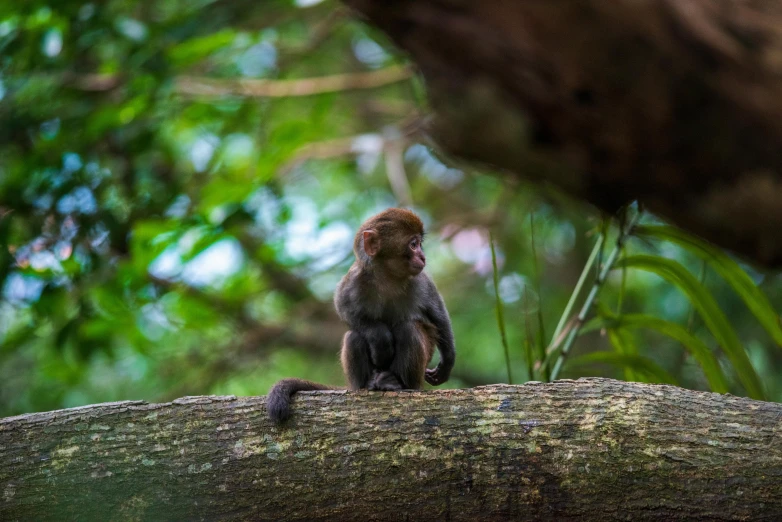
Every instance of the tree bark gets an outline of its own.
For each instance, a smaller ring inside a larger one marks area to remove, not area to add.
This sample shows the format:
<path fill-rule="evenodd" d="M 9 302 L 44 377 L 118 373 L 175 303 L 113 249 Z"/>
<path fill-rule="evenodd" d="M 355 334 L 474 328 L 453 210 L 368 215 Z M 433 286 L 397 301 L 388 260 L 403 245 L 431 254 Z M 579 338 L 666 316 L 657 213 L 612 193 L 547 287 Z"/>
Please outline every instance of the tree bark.
<path fill-rule="evenodd" d="M 609 212 L 637 199 L 654 212 L 703 237 L 763 264 L 782 266 L 782 163 L 782 3 L 773 1 L 727 0 L 492 0 L 472 3 L 461 0 L 343 0 L 407 51 L 422 71 L 436 116 L 431 130 L 438 144 L 454 154 L 554 185 Z"/>
<path fill-rule="evenodd" d="M 265 418 L 264 397 L 189 397 L 165 404 L 120 402 L 0 419 L 0 520 L 164 520 L 215 519 L 364 521 L 369 520 L 660 520 L 725 519 L 782 520 L 782 405 L 671 387 L 594 379 L 518 386 L 499 385 L 463 390 L 388 393 L 309 392 L 297 397 L 293 417 L 284 428 L 276 428 Z"/>

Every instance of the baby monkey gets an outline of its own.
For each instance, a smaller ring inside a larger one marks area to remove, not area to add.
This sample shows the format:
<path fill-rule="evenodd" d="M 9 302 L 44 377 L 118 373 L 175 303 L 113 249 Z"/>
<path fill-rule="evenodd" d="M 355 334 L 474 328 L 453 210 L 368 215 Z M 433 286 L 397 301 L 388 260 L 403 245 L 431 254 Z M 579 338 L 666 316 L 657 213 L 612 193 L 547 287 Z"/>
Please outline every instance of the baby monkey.
<path fill-rule="evenodd" d="M 362 224 L 354 240 L 355 261 L 338 285 L 334 299 L 337 312 L 350 329 L 343 337 L 340 357 L 350 391 L 363 389 L 389 391 L 422 388 L 424 380 L 432 385 L 439 385 L 447 381 L 455 361 L 455 345 L 449 316 L 443 301 L 433 282 L 423 271 L 426 261 L 422 246 L 424 231 L 422 221 L 410 210 L 392 208 L 375 215 Z M 328 386 L 299 379 L 282 379 L 270 391 L 267 400 L 267 408 L 270 418 L 278 423 L 289 417 L 291 398 L 298 391 L 334 389 Z M 436 369 L 427 369 L 435 348 L 439 348 L 441 357 Z"/>

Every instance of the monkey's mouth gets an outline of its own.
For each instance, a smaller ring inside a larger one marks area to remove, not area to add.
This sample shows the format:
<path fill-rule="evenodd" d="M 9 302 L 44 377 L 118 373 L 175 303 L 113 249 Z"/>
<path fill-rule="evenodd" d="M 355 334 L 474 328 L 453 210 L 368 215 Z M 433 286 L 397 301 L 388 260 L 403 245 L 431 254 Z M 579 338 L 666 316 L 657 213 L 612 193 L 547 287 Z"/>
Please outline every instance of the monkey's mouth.
<path fill-rule="evenodd" d="M 410 271 L 413 276 L 415 276 L 421 273 L 425 267 L 425 263 L 413 261 L 410 264 Z"/>

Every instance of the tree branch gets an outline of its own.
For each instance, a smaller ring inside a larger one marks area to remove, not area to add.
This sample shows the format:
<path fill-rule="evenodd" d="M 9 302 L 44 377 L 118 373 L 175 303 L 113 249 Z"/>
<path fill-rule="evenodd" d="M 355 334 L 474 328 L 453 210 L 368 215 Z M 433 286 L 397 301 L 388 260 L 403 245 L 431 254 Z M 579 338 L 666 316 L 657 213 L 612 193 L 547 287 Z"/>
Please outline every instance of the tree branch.
<path fill-rule="evenodd" d="M 188 76 L 179 76 L 175 82 L 175 92 L 185 95 L 216 97 L 224 96 L 277 97 L 307 96 L 319 94 L 362 89 L 371 89 L 410 79 L 413 71 L 407 66 L 393 66 L 385 69 L 368 72 L 341 74 L 312 78 L 292 80 L 216 79 Z"/>
<path fill-rule="evenodd" d="M 424 76 L 435 118 L 430 130 L 439 145 L 457 155 L 557 187 L 612 213 L 633 200 L 688 230 L 761 263 L 782 267 L 782 153 L 782 2 L 723 0 L 583 0 L 575 2 L 520 1 L 516 2 L 466 2 L 454 0 L 342 0 L 382 30 L 410 56 Z"/>
<path fill-rule="evenodd" d="M 519 386 L 503 385 L 433 392 L 314 392 L 299 394 L 289 426 L 277 429 L 267 421 L 263 397 L 189 397 L 166 404 L 121 402 L 0 419 L 0 520 L 211 519 L 292 520 L 601 520 L 782 519 L 782 405 L 661 386 L 591 379 Z"/>

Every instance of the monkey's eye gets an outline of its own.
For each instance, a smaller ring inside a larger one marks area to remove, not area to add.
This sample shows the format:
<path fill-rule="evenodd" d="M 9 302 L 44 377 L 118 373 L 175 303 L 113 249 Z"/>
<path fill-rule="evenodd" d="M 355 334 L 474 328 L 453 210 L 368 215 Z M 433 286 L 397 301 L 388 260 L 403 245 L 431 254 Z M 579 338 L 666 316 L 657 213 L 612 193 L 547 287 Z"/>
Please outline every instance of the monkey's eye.
<path fill-rule="evenodd" d="M 410 248 L 414 250 L 418 248 L 420 245 L 420 243 L 418 239 L 417 238 L 413 238 L 410 242 Z"/>

